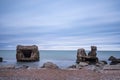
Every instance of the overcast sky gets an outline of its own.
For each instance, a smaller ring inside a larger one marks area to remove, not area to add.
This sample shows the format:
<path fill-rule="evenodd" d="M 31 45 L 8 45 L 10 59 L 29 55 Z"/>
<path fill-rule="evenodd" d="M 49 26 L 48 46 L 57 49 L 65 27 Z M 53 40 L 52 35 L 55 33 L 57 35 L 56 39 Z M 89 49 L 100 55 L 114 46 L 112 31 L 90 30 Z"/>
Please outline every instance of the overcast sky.
<path fill-rule="evenodd" d="M 38 45 L 40 50 L 76 50 L 79 48 L 85 48 L 86 50 L 90 50 L 90 46 L 95 44 L 98 48 L 98 50 L 120 50 L 120 0 L 0 0 L 0 49 L 16 49 L 17 44 L 24 45 Z"/>

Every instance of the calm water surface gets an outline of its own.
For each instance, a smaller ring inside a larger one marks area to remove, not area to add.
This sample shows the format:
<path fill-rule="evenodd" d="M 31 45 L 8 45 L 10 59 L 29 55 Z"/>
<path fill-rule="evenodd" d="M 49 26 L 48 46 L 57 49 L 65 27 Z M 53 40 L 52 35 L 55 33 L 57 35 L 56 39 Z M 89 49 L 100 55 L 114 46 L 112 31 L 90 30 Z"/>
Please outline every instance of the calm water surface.
<path fill-rule="evenodd" d="M 60 67 L 62 68 L 66 68 L 71 65 L 74 64 L 75 64 L 76 59 L 76 55 L 77 51 L 73 50 L 74 51 L 70 50 L 40 50 L 40 61 L 36 62 L 17 62 L 16 59 L 16 51 L 14 50 L 0 50 L 0 57 L 3 57 L 3 62 L 0 63 L 1 67 L 3 65 L 14 65 L 18 66 L 18 67 L 23 65 L 27 65 L 31 67 L 39 67 L 43 65 L 43 63 L 48 62 L 48 61 L 52 62 L 56 64 Z M 120 51 L 97 51 L 97 56 L 100 60 L 104 60 L 108 61 L 108 59 L 110 56 L 114 56 L 118 58 L 120 58 Z M 87 54 L 89 51 L 86 51 Z"/>

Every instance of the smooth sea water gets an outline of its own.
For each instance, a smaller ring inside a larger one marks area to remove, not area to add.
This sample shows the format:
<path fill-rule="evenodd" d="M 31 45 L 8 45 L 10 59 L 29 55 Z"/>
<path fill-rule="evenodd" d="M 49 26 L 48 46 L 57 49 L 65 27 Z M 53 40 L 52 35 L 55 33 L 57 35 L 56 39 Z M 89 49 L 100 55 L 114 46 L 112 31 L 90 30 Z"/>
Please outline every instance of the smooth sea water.
<path fill-rule="evenodd" d="M 18 66 L 27 65 L 31 67 L 40 67 L 44 64 L 42 63 L 48 62 L 52 62 L 56 64 L 61 68 L 67 68 L 67 67 L 72 65 L 77 63 L 75 63 L 76 61 L 76 57 L 77 51 L 75 50 L 42 50 L 38 51 L 40 52 L 40 61 L 36 62 L 17 62 L 16 59 L 16 51 L 14 50 L 0 50 L 0 57 L 3 57 L 3 62 L 0 62 L 0 66 L 10 65 L 14 65 L 20 67 Z M 100 60 L 104 60 L 108 61 L 108 59 L 110 56 L 114 56 L 118 58 L 120 58 L 120 51 L 97 51 L 97 56 L 99 59 Z M 89 51 L 86 51 L 87 54 Z"/>

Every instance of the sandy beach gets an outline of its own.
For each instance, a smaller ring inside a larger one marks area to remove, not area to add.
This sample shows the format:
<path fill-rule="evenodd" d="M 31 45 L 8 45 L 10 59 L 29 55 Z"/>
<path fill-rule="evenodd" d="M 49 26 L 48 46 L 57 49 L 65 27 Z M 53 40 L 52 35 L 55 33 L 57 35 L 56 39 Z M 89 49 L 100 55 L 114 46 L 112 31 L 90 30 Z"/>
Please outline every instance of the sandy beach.
<path fill-rule="evenodd" d="M 37 69 L 33 68 L 29 69 L 7 69 L 3 68 L 5 69 L 0 69 L 0 80 L 120 80 L 120 70 L 104 70 L 100 72 L 97 72 L 92 70 L 84 69 L 86 68 L 80 69 L 57 69 L 41 68 Z"/>

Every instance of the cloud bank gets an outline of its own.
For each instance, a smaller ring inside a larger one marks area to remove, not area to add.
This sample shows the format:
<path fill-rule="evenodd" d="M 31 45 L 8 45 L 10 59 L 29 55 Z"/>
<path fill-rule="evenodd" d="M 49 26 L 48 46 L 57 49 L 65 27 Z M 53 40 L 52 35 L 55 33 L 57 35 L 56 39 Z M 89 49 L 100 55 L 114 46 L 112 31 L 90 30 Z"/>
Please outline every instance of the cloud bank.
<path fill-rule="evenodd" d="M 120 1 L 116 0 L 102 0 L 98 1 L 94 0 L 88 1 L 90 0 L 37 0 L 22 0 L 18 1 L 14 0 L 0 0 L 0 49 L 16 49 L 16 45 L 20 44 L 23 45 L 31 45 L 35 44 L 38 45 L 40 50 L 75 50 L 82 47 L 88 50 L 89 50 L 91 45 L 95 45 L 98 46 L 98 50 L 120 50 L 120 8 L 119 10 Z"/>

